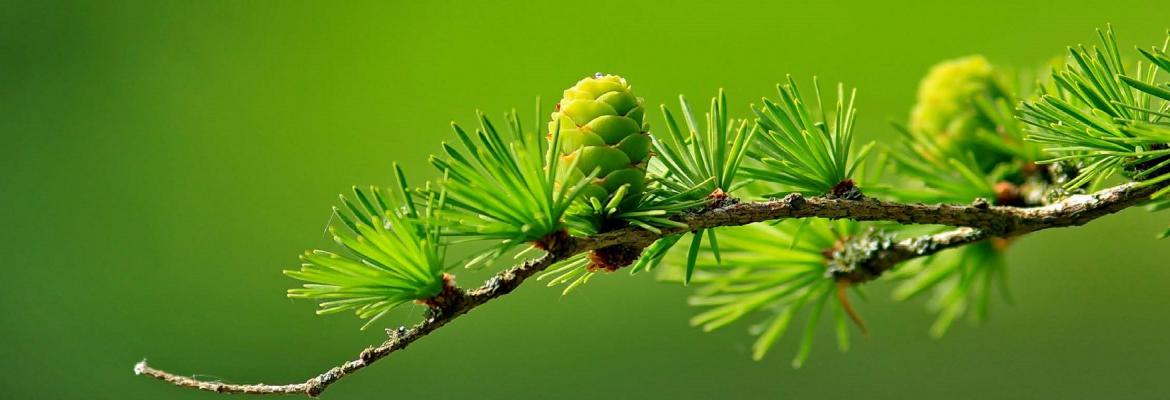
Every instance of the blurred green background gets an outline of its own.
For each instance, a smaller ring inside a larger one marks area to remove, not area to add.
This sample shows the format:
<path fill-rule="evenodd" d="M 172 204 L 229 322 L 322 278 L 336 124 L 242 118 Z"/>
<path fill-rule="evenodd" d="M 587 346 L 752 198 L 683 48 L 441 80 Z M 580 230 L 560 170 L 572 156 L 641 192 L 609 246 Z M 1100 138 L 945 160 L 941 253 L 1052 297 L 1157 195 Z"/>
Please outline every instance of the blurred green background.
<path fill-rule="evenodd" d="M 657 4 L 598 0 L 587 2 L 388 2 L 372 4 L 280 1 L 0 2 L 0 198 L 3 288 L 0 292 L 0 398 L 216 398 L 132 375 L 131 366 L 146 356 L 157 367 L 229 382 L 301 382 L 383 339 L 381 330 L 358 331 L 361 322 L 350 315 L 314 317 L 314 303 L 285 299 L 283 291 L 296 283 L 280 275 L 303 249 L 330 245 L 322 233 L 337 195 L 353 184 L 390 184 L 390 161 L 399 160 L 417 178 L 434 176 L 424 161 L 449 135 L 448 121 L 470 122 L 477 108 L 496 116 L 516 105 L 531 121 L 533 97 L 544 96 L 546 111 L 563 88 L 596 71 L 625 75 L 650 105 L 673 102 L 679 93 L 702 100 L 725 87 L 739 115 L 788 73 L 858 86 L 862 138 L 891 138 L 888 119 L 905 120 L 921 74 L 941 59 L 981 52 L 999 64 L 1031 67 L 1061 54 L 1066 45 L 1095 41 L 1094 28 L 1113 22 L 1125 46 L 1159 44 L 1170 24 L 1165 1 L 957 2 L 676 2 Z M 995 304 L 991 322 L 979 328 L 962 324 L 940 341 L 925 333 L 931 319 L 919 302 L 893 303 L 879 284 L 861 308 L 874 334 L 846 354 L 838 353 L 826 328 L 806 368 L 791 370 L 791 337 L 762 362 L 751 362 L 744 324 L 709 335 L 687 326 L 686 289 L 623 273 L 600 277 L 568 297 L 535 283 L 477 310 L 405 351 L 331 387 L 325 398 L 732 398 L 1070 398 L 1152 398 L 1166 396 L 1170 363 L 1170 314 L 1166 310 L 1170 242 L 1153 240 L 1166 218 L 1131 210 L 1079 229 L 1042 232 L 1019 242 L 1010 253 L 1017 306 Z M 421 312 L 417 307 L 384 320 L 386 325 L 412 324 Z M 460 273 L 463 285 L 476 285 L 485 274 Z"/>

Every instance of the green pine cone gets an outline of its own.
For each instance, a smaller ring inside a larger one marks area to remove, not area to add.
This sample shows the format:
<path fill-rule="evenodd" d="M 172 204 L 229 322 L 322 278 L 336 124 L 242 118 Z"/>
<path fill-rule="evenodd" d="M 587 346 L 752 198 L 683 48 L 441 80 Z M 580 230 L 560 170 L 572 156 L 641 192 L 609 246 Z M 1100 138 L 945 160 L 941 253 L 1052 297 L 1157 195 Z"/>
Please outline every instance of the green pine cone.
<path fill-rule="evenodd" d="M 568 181 L 577 181 L 598 168 L 599 172 L 596 179 L 584 191 L 584 197 L 598 199 L 603 206 L 622 185 L 630 185 L 618 208 L 626 208 L 638 202 L 645 188 L 645 170 L 650 154 L 651 140 L 643 121 L 644 112 L 641 99 L 637 98 L 623 77 L 599 74 L 581 80 L 574 86 L 566 90 L 551 117 L 549 128 L 550 133 L 560 125 L 560 133 L 562 165 L 567 166 L 577 161 L 576 168 L 567 174 Z"/>
<path fill-rule="evenodd" d="M 983 56 L 975 55 L 942 62 L 934 66 L 922 80 L 918 89 L 917 100 L 911 114 L 910 129 L 934 137 L 945 152 L 976 150 L 976 135 L 981 130 L 994 132 L 996 127 L 983 116 L 974 102 L 975 97 L 984 96 L 993 100 L 1008 97 L 996 69 Z"/>

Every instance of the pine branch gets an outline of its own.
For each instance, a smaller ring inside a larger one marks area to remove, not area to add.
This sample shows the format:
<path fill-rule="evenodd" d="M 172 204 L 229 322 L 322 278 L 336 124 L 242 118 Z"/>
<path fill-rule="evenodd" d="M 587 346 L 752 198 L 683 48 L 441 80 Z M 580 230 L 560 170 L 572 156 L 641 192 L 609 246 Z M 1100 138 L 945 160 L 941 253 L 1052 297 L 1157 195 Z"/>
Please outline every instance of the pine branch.
<path fill-rule="evenodd" d="M 562 236 L 550 241 L 546 255 L 523 263 L 497 274 L 478 288 L 464 293 L 411 329 L 388 331 L 390 338 L 378 346 L 365 349 L 358 357 L 302 383 L 282 385 L 250 384 L 228 384 L 178 375 L 150 367 L 145 360 L 135 365 L 134 372 L 184 387 L 222 393 L 319 395 L 330 385 L 427 335 L 463 314 L 495 298 L 509 293 L 534 274 L 558 262 L 574 255 L 618 244 L 642 248 L 663 237 L 723 226 L 736 226 L 781 219 L 815 217 L 864 221 L 890 221 L 905 224 L 930 224 L 960 227 L 946 232 L 907 239 L 851 257 L 849 270 L 836 278 L 858 284 L 875 279 L 901 262 L 994 237 L 1011 237 L 1051 228 L 1078 226 L 1098 218 L 1144 202 L 1164 186 L 1129 183 L 1088 195 L 1076 195 L 1048 206 L 1028 208 L 989 206 L 986 201 L 977 200 L 971 205 L 933 205 L 896 203 L 868 198 L 857 200 L 822 197 L 805 197 L 797 193 L 769 201 L 740 203 L 675 217 L 676 221 L 686 224 L 687 228 L 669 228 L 657 233 L 638 228 L 626 228 L 586 237 Z"/>
<path fill-rule="evenodd" d="M 315 397 L 333 383 L 356 371 L 361 369 L 394 352 L 405 348 L 416 340 L 427 335 L 470 310 L 492 299 L 509 293 L 534 274 L 546 268 L 566 256 L 564 252 L 553 252 L 539 258 L 527 261 L 504 271 L 494 276 L 477 289 L 469 291 L 452 303 L 439 315 L 433 315 L 410 329 L 396 331 L 387 329 L 389 339 L 375 347 L 368 347 L 360 353 L 358 358 L 331 369 L 303 383 L 280 385 L 252 384 L 230 384 L 198 380 L 194 378 L 172 374 L 168 372 L 152 368 L 144 360 L 135 365 L 134 370 L 136 374 L 149 376 L 180 386 L 222 393 L 265 394 L 304 394 Z"/>

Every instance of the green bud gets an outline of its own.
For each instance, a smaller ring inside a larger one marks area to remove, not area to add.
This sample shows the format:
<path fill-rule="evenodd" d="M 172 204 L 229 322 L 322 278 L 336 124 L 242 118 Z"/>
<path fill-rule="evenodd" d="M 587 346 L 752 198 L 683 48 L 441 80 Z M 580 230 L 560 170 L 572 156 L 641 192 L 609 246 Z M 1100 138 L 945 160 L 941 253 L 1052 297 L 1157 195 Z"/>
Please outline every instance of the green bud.
<path fill-rule="evenodd" d="M 982 115 L 974 100 L 980 96 L 992 100 L 1008 97 L 997 71 L 983 56 L 975 55 L 942 62 L 932 67 L 920 84 L 917 96 L 917 102 L 912 110 L 910 121 L 910 129 L 935 139 L 945 152 L 979 150 L 970 148 L 976 144 L 976 134 L 981 130 L 995 132 L 996 126 Z"/>
<path fill-rule="evenodd" d="M 598 169 L 597 178 L 584 191 L 584 197 L 597 199 L 601 204 L 606 204 L 611 196 L 623 185 L 629 185 L 628 191 L 621 203 L 621 207 L 627 207 L 637 202 L 645 188 L 645 168 L 650 155 L 651 141 L 643 120 L 644 112 L 641 99 L 635 96 L 629 84 L 620 76 L 599 74 L 581 80 L 574 86 L 566 90 L 551 117 L 549 128 L 550 133 L 560 125 L 561 165 L 567 166 L 576 161 L 576 168 L 568 173 L 567 180 L 572 181 L 578 180 Z"/>

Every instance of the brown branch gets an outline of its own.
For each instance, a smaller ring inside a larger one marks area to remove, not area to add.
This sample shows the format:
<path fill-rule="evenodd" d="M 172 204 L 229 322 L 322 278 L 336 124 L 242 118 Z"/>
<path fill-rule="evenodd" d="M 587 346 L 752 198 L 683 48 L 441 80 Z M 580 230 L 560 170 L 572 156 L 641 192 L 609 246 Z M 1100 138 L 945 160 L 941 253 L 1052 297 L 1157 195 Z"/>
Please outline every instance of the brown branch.
<path fill-rule="evenodd" d="M 302 383 L 282 385 L 250 384 L 232 384 L 200 380 L 152 368 L 144 361 L 135 365 L 134 372 L 184 387 L 223 393 L 318 395 L 331 384 L 414 342 L 481 304 L 510 292 L 531 276 L 557 262 L 577 254 L 618 244 L 645 247 L 661 237 L 702 229 L 741 225 L 777 219 L 815 217 L 864 221 L 890 221 L 905 224 L 932 224 L 961 227 L 946 232 L 903 240 L 871 252 L 853 262 L 852 270 L 837 278 L 859 283 L 874 279 L 901 262 L 994 237 L 1016 236 L 1044 229 L 1082 225 L 1092 220 L 1146 201 L 1159 187 L 1126 184 L 1088 195 L 1077 195 L 1048 206 L 1028 208 L 988 206 L 985 201 L 970 205 L 933 205 L 896 203 L 867 198 L 859 200 L 836 199 L 823 197 L 806 198 L 798 194 L 762 202 L 739 203 L 698 213 L 683 215 L 675 218 L 689 227 L 667 229 L 659 234 L 636 228 L 627 228 L 587 237 L 564 237 L 549 244 L 547 254 L 503 271 L 410 329 L 389 332 L 390 338 L 378 346 L 366 348 L 358 357 Z"/>
<path fill-rule="evenodd" d="M 134 370 L 136 374 L 149 376 L 180 386 L 222 393 L 267 394 L 305 394 L 315 397 L 331 384 L 344 377 L 373 363 L 395 351 L 403 349 L 416 340 L 430 333 L 470 310 L 490 300 L 508 293 L 515 289 L 527 278 L 566 257 L 563 253 L 551 252 L 543 256 L 510 268 L 490 278 L 482 286 L 467 293 L 440 313 L 431 315 L 427 319 L 410 329 L 396 331 L 387 330 L 390 338 L 376 347 L 368 347 L 360 353 L 358 358 L 347 362 L 302 383 L 279 385 L 251 384 L 232 384 L 199 380 L 194 378 L 177 375 L 150 367 L 144 360 L 135 365 Z"/>

